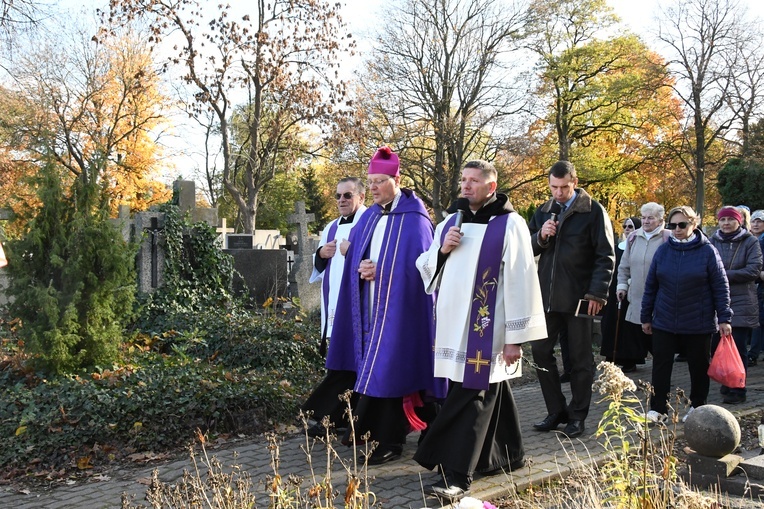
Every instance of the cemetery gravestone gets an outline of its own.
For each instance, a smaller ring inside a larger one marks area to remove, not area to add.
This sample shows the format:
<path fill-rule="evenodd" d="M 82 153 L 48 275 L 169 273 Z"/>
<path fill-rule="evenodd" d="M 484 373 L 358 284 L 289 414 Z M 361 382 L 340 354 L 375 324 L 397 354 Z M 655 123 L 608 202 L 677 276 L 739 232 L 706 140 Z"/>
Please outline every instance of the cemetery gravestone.
<path fill-rule="evenodd" d="M 165 253 L 162 244 L 162 234 L 164 227 L 164 214 L 157 211 L 136 212 L 134 223 L 136 232 L 144 236 L 137 255 L 138 281 L 138 291 L 145 293 L 152 293 L 159 287 L 163 285 L 164 277 Z"/>
<path fill-rule="evenodd" d="M 308 223 L 315 220 L 314 214 L 308 214 L 305 210 L 305 204 L 302 200 L 295 203 L 295 213 L 289 215 L 288 220 L 290 224 L 297 224 L 297 248 L 295 254 L 295 261 L 289 276 L 292 297 L 299 297 L 301 307 L 307 311 L 312 311 L 320 305 L 321 291 L 321 285 L 311 285 L 309 281 L 313 268 L 313 255 L 316 247 L 309 237 L 307 227 Z"/>

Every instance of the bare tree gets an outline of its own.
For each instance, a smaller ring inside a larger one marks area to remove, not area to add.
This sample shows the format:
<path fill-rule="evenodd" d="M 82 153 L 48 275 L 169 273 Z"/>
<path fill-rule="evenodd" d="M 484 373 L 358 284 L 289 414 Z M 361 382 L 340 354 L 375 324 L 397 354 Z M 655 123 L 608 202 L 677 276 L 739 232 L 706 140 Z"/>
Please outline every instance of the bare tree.
<path fill-rule="evenodd" d="M 669 68 L 676 81 L 675 90 L 685 105 L 688 127 L 681 148 L 677 153 L 695 184 L 695 207 L 702 218 L 705 202 L 705 184 L 707 168 L 715 166 L 728 155 L 723 149 L 716 152 L 722 155 L 720 160 L 708 160 L 713 145 L 720 143 L 733 124 L 736 115 L 728 107 L 730 97 L 734 91 L 735 75 L 744 39 L 741 35 L 743 10 L 735 0 L 678 0 L 663 9 L 658 22 L 658 39 L 668 47 Z"/>
<path fill-rule="evenodd" d="M 509 116 L 518 111 L 523 103 L 521 93 L 510 78 L 512 69 L 509 53 L 515 49 L 514 41 L 522 26 L 525 11 L 513 3 L 497 0 L 404 0 L 389 6 L 362 80 L 367 90 L 367 115 L 377 127 L 379 140 L 396 145 L 407 164 L 406 173 L 425 202 L 432 206 L 437 217 L 459 193 L 460 172 L 465 158 L 479 157 L 490 158 L 498 134 Z"/>
<path fill-rule="evenodd" d="M 223 186 L 237 205 L 244 232 L 251 232 L 255 229 L 259 192 L 279 169 L 291 165 L 301 155 L 298 132 L 307 123 L 317 124 L 333 115 L 341 115 L 346 85 L 336 77 L 339 58 L 352 49 L 354 42 L 344 31 L 344 25 L 338 14 L 339 5 L 323 0 L 257 0 L 249 5 L 251 13 L 234 21 L 231 7 L 220 5 L 214 18 L 204 25 L 205 11 L 201 4 L 193 0 L 112 0 L 108 17 L 114 21 L 128 22 L 140 18 L 148 22 L 157 43 L 164 41 L 173 44 L 173 34 L 180 34 L 180 39 L 174 47 L 176 52 L 168 62 L 168 67 L 180 68 L 185 81 L 193 90 L 197 116 L 205 110 L 213 112 L 221 138 Z M 231 119 L 238 101 L 244 101 L 245 135 L 233 137 Z"/>
<path fill-rule="evenodd" d="M 4 30 L 8 30 L 14 27 L 35 25 L 39 22 L 40 6 L 40 2 L 33 0 L 0 0 L 0 29 Z"/>
<path fill-rule="evenodd" d="M 738 40 L 735 70 L 728 97 L 728 105 L 735 116 L 739 132 L 740 156 L 747 157 L 751 155 L 751 136 L 752 124 L 762 112 L 761 108 L 764 103 L 764 37 L 760 20 L 758 20 L 741 31 L 742 37 Z"/>

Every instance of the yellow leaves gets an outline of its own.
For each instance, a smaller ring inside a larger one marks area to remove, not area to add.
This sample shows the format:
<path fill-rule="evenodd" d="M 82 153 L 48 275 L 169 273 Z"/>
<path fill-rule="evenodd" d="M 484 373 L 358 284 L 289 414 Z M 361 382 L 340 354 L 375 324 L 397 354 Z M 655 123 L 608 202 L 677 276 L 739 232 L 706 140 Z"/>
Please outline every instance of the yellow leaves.
<path fill-rule="evenodd" d="M 16 429 L 15 434 L 15 436 L 20 436 L 24 434 L 27 430 L 27 426 L 20 426 Z"/>
<path fill-rule="evenodd" d="M 360 482 L 356 477 L 351 477 L 348 482 L 344 498 L 344 502 L 346 506 L 352 506 L 353 501 L 357 499 L 359 495 L 358 490 Z"/>
<path fill-rule="evenodd" d="M 81 470 L 92 469 L 93 467 L 90 462 L 91 462 L 91 456 L 88 456 L 84 457 L 78 458 L 76 464 L 78 469 Z"/>

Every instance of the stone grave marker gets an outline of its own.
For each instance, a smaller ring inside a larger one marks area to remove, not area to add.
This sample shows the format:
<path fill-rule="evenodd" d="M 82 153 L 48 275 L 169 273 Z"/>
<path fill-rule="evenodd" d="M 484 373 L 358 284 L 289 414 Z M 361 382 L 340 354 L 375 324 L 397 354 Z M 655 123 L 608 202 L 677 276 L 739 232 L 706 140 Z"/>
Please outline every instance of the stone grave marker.
<path fill-rule="evenodd" d="M 250 249 L 254 249 L 254 236 L 250 234 L 227 234 L 226 237 L 226 248 L 232 250 Z"/>
<path fill-rule="evenodd" d="M 220 234 L 216 239 L 216 244 L 222 249 L 226 247 L 226 238 L 228 234 L 236 232 L 234 228 L 228 228 L 226 224 L 227 220 L 225 217 L 221 219 L 221 227 L 216 228 L 216 232 Z"/>
<path fill-rule="evenodd" d="M 321 285 L 310 285 L 309 281 L 313 268 L 313 255 L 317 245 L 309 238 L 307 226 L 309 222 L 315 221 L 315 215 L 306 213 L 304 201 L 297 201 L 295 205 L 295 213 L 288 216 L 289 224 L 297 224 L 297 248 L 295 252 L 295 261 L 289 275 L 291 296 L 299 298 L 301 307 L 307 311 L 312 311 L 320 305 L 321 291 Z"/>
<path fill-rule="evenodd" d="M 164 213 L 155 211 L 136 212 L 134 221 L 136 234 L 142 235 L 142 239 L 137 256 L 138 290 L 144 293 L 152 293 L 163 284 L 164 278 L 165 253 L 162 243 L 162 238 L 164 227 Z"/>

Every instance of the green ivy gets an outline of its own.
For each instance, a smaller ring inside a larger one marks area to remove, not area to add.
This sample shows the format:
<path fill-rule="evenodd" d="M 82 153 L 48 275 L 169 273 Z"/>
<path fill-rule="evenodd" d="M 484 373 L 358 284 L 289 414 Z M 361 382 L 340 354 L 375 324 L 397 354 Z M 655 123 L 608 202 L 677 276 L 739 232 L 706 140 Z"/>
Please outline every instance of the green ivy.
<path fill-rule="evenodd" d="M 165 254 L 164 285 L 150 295 L 140 296 L 143 304 L 137 328 L 150 332 L 160 332 L 173 328 L 185 329 L 196 321 L 195 315 L 208 309 L 220 310 L 230 307 L 233 303 L 231 288 L 233 276 L 233 258 L 225 253 L 215 244 L 217 234 L 212 227 L 203 222 L 192 223 L 180 213 L 179 207 L 171 202 L 159 208 L 166 215 L 162 239 Z"/>
<path fill-rule="evenodd" d="M 187 444 L 197 428 L 212 435 L 223 433 L 253 433 L 272 428 L 276 422 L 293 422 L 299 405 L 322 374 L 322 366 L 316 350 L 318 325 L 273 318 L 258 326 L 253 322 L 242 330 L 258 331 L 259 337 L 248 341 L 240 337 L 232 351 L 204 357 L 197 354 L 212 352 L 212 343 L 224 344 L 222 338 L 211 341 L 198 350 L 191 349 L 183 355 L 168 355 L 138 350 L 123 364 L 82 376 L 70 375 L 48 379 L 9 369 L 0 370 L 0 436 L 4 437 L 4 447 L 0 449 L 0 466 L 6 469 L 52 469 L 73 464 L 76 458 L 91 453 L 94 445 L 111 450 L 118 457 L 138 451 L 161 451 Z M 107 458 L 94 458 L 95 464 Z M 35 467 L 26 466 L 34 460 Z M 234 362 L 235 355 L 243 357 Z"/>

